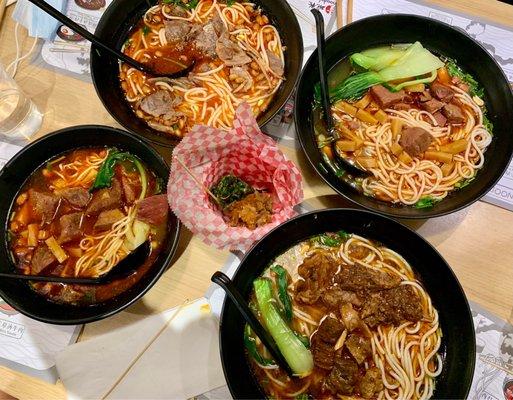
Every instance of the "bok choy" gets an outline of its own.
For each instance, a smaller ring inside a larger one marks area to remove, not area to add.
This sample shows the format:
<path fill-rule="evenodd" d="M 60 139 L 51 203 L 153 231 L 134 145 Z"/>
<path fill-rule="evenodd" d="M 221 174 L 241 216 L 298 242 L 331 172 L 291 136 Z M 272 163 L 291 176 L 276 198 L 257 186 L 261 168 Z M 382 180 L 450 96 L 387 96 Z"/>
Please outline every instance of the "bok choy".
<path fill-rule="evenodd" d="M 147 178 L 145 170 L 138 158 L 127 152 L 122 152 L 116 149 L 111 149 L 108 155 L 100 167 L 97 174 L 94 182 L 90 189 L 90 192 L 99 189 L 111 187 L 113 176 L 114 178 L 114 168 L 117 163 L 123 161 L 128 161 L 133 163 L 139 174 L 141 179 L 141 184 L 142 190 L 139 199 L 143 199 L 146 195 L 147 185 Z"/>
<path fill-rule="evenodd" d="M 436 78 L 436 71 L 445 65 L 442 61 L 422 46 L 421 42 L 417 42 L 407 47 L 382 47 L 365 51 L 351 55 L 350 60 L 355 68 L 362 71 L 351 75 L 330 91 L 331 101 L 356 99 L 362 96 L 367 89 L 378 84 L 383 84 L 393 91 L 397 91 L 408 85 L 431 82 Z M 405 82 L 395 83 L 394 82 L 412 78 Z"/>
<path fill-rule="evenodd" d="M 272 287 L 272 282 L 266 278 L 257 278 L 253 283 L 258 307 L 265 325 L 270 334 L 275 341 L 278 348 L 289 365 L 294 374 L 301 376 L 306 376 L 311 372 L 314 366 L 313 361 L 313 357 L 311 353 L 294 333 L 281 316 L 273 302 Z"/>

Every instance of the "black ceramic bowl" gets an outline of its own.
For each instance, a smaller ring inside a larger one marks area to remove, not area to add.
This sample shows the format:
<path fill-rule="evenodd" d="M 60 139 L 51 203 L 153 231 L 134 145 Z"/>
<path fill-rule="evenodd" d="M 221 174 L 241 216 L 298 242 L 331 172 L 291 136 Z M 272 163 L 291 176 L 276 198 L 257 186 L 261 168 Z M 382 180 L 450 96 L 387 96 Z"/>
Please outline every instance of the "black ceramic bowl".
<path fill-rule="evenodd" d="M 443 335 L 441 349 L 443 356 L 443 369 L 441 375 L 436 378 L 436 389 L 432 399 L 464 399 L 468 394 L 473 377 L 475 358 L 475 337 L 472 318 L 468 303 L 460 284 L 451 269 L 442 257 L 431 245 L 410 229 L 388 218 L 366 211 L 347 209 L 327 209 L 302 215 L 290 220 L 274 229 L 258 242 L 247 254 L 236 271 L 233 282 L 244 297 L 248 298 L 252 288 L 252 283 L 276 257 L 297 243 L 315 235 L 330 231 L 344 230 L 380 242 L 401 255 L 409 262 L 425 288 L 438 312 Z M 230 300 L 225 300 L 221 316 L 220 335 L 220 347 L 223 370 L 232 396 L 237 399 L 255 399 L 265 397 L 251 372 L 246 358 L 243 341 L 243 332 L 244 322 L 237 309 Z"/>
<path fill-rule="evenodd" d="M 167 180 L 169 173 L 168 167 L 159 154 L 143 141 L 126 132 L 103 126 L 88 125 L 67 128 L 50 134 L 28 145 L 12 158 L 0 172 L 0 244 L 0 272 L 14 272 L 14 266 L 8 253 L 6 233 L 11 206 L 20 188 L 31 173 L 53 156 L 76 148 L 98 146 L 113 146 L 130 152 L 136 155 L 162 179 Z M 168 225 L 167 238 L 160 253 L 151 267 L 137 283 L 125 292 L 103 303 L 89 306 L 76 306 L 54 303 L 30 289 L 26 281 L 0 278 L 0 296 L 11 306 L 31 318 L 54 324 L 79 324 L 95 321 L 112 315 L 124 309 L 139 299 L 153 286 L 169 265 L 176 249 L 179 235 L 179 223 L 174 215 L 170 212 Z"/>
<path fill-rule="evenodd" d="M 178 139 L 152 129 L 142 119 L 137 118 L 125 98 L 120 85 L 118 76 L 119 70 L 118 61 L 108 54 L 93 45 L 91 49 L 91 69 L 92 77 L 97 93 L 105 107 L 116 121 L 128 130 L 141 135 L 153 142 L 166 146 L 172 146 L 176 144 Z M 258 122 L 261 127 L 272 119 L 285 103 L 291 94 L 297 82 L 302 65 L 303 55 L 303 42 L 300 28 L 295 15 L 286 0 L 254 0 L 256 4 L 262 8 L 273 24 L 279 31 L 283 44 L 287 49 L 285 53 L 285 79 L 266 111 L 259 116 Z M 155 4 L 157 0 L 114 0 L 103 14 L 96 29 L 95 34 L 113 47 L 120 49 L 127 38 L 129 33 L 148 9 Z"/>
<path fill-rule="evenodd" d="M 445 199 L 431 208 L 418 209 L 404 206 L 393 206 L 389 203 L 377 200 L 359 193 L 337 178 L 332 172 L 325 169 L 315 140 L 311 115 L 314 83 L 319 81 L 316 51 L 308 60 L 302 73 L 297 91 L 295 106 L 295 121 L 297 134 L 302 147 L 311 164 L 320 176 L 337 192 L 356 204 L 379 213 L 400 218 L 427 218 L 447 214 L 468 206 L 486 194 L 500 178 L 508 166 L 513 150 L 513 96 L 507 80 L 500 67 L 484 48 L 461 30 L 454 28 L 447 24 L 428 18 L 410 15 L 390 14 L 366 18 L 353 23 L 331 35 L 326 41 L 326 66 L 328 71 L 339 61 L 354 53 L 380 45 L 396 43 L 412 43 L 418 40 L 428 49 L 434 53 L 452 58 L 467 72 L 474 76 L 485 89 L 485 101 L 490 119 L 494 126 L 492 142 L 485 154 L 485 164 L 471 184 L 461 190 L 453 192 Z"/>

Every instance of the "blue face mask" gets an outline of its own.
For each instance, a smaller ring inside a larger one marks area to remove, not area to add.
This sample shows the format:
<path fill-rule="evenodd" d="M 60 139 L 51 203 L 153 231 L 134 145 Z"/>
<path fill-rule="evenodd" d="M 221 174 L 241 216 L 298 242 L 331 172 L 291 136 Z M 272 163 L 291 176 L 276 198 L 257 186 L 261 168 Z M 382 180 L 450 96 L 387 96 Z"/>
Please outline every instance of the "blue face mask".
<path fill-rule="evenodd" d="M 14 12 L 12 18 L 27 28 L 29 36 L 41 38 L 47 40 L 53 39 L 59 22 L 31 3 L 27 0 L 17 0 Z M 67 0 L 45 0 L 51 5 L 58 10 L 64 13 Z"/>

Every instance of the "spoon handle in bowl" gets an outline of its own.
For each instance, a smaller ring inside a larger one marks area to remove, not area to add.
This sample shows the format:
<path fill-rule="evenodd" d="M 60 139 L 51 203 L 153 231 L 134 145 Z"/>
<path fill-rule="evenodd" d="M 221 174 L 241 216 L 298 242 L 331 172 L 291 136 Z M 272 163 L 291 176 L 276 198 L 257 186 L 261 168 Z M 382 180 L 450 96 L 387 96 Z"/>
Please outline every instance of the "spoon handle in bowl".
<path fill-rule="evenodd" d="M 142 64 L 121 52 L 114 49 L 106 44 L 96 36 L 75 22 L 43 0 L 28 0 L 42 10 L 86 39 L 97 46 L 107 51 L 117 58 L 144 72 L 148 69 Z"/>
<path fill-rule="evenodd" d="M 316 9 L 311 9 L 311 11 L 314 16 L 316 23 L 317 45 L 318 67 L 319 71 L 321 102 L 324 114 L 328 132 L 331 134 L 334 126 L 331 111 L 329 96 L 328 84 L 325 59 L 325 44 L 324 21 L 323 17 L 320 11 Z"/>
<path fill-rule="evenodd" d="M 6 273 L 0 272 L 0 278 L 16 279 L 33 281 L 46 282 L 62 283 L 69 284 L 98 284 L 103 283 L 99 280 L 94 278 L 82 278 L 64 277 L 56 276 L 34 275 L 27 275 L 15 273 Z"/>
<path fill-rule="evenodd" d="M 228 276 L 217 270 L 210 279 L 222 288 L 235 305 L 243 317 L 271 354 L 273 358 L 283 370 L 285 370 L 291 377 L 293 373 L 272 337 L 262 325 L 251 310 L 242 296 Z"/>

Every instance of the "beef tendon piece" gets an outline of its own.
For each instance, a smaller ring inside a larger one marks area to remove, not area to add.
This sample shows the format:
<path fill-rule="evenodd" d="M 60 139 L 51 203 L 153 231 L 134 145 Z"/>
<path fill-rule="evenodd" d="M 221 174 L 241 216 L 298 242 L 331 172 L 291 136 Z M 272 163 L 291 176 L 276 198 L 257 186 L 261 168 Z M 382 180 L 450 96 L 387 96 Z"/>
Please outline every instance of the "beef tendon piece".
<path fill-rule="evenodd" d="M 224 209 L 224 213 L 228 216 L 230 226 L 246 226 L 248 229 L 253 230 L 260 226 L 270 223 L 272 220 L 272 199 L 270 195 L 266 193 L 255 192 L 248 195 L 242 199 L 234 202 Z"/>
<path fill-rule="evenodd" d="M 381 373 L 379 369 L 375 367 L 372 367 L 367 370 L 365 374 L 359 383 L 359 391 L 362 396 L 367 399 L 373 398 L 377 394 L 381 392 L 384 388 Z"/>
<path fill-rule="evenodd" d="M 358 313 L 352 306 L 352 304 L 348 303 L 342 303 L 339 309 L 342 321 L 343 321 L 344 325 L 348 331 L 352 331 L 360 327 L 363 323 Z"/>
<path fill-rule="evenodd" d="M 311 349 L 314 362 L 314 365 L 319 368 L 330 371 L 333 367 L 334 357 L 335 353 L 334 346 L 331 344 L 324 342 L 318 335 L 314 335 L 311 342 Z"/>
<path fill-rule="evenodd" d="M 389 273 L 374 270 L 364 266 L 357 262 L 352 266 L 346 266 L 342 267 L 340 272 L 336 275 L 335 280 L 341 289 L 352 291 L 368 291 L 388 289 L 398 286 L 400 283 L 400 279 L 398 276 L 387 274 Z"/>
<path fill-rule="evenodd" d="M 371 343 L 369 338 L 356 334 L 352 334 L 348 336 L 345 342 L 345 345 L 358 364 L 362 364 L 367 358 L 371 356 L 372 352 Z"/>
<path fill-rule="evenodd" d="M 396 326 L 405 321 L 416 322 L 423 318 L 423 314 L 420 297 L 415 292 L 413 288 L 409 285 L 402 285 L 388 290 L 384 290 L 376 293 L 372 293 L 366 300 L 362 308 L 361 315 L 363 321 L 373 328 L 381 324 L 392 324 Z"/>
<path fill-rule="evenodd" d="M 332 285 L 333 277 L 337 269 L 337 263 L 333 258 L 321 253 L 316 253 L 304 259 L 303 263 L 298 268 L 298 273 L 303 279 L 296 282 L 295 286 L 296 300 L 305 304 L 312 304 L 316 303 L 327 288 Z"/>
<path fill-rule="evenodd" d="M 403 129 L 399 143 L 402 147 L 406 153 L 413 157 L 415 157 L 421 154 L 427 150 L 434 139 L 432 135 L 424 129 L 419 127 L 408 127 Z"/>
<path fill-rule="evenodd" d="M 342 354 L 342 352 L 338 351 L 334 359 L 333 368 L 325 381 L 325 386 L 327 390 L 333 394 L 350 395 L 354 393 L 357 384 L 358 374 L 358 366 L 354 360 Z"/>
<path fill-rule="evenodd" d="M 325 342 L 334 345 L 342 333 L 344 328 L 343 324 L 335 318 L 329 316 L 324 318 L 319 327 L 315 335 Z"/>

